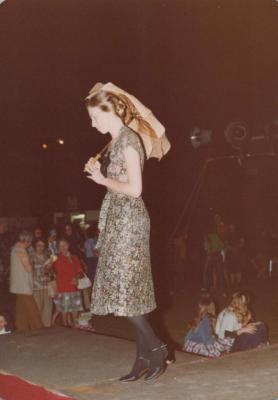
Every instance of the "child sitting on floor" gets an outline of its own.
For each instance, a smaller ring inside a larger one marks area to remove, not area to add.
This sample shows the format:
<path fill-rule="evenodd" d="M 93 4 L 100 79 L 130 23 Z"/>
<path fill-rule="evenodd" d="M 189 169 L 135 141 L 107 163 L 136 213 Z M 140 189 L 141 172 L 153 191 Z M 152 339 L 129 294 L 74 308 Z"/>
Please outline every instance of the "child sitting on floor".
<path fill-rule="evenodd" d="M 0 335 L 5 334 L 11 333 L 11 331 L 7 330 L 7 324 L 8 326 L 7 320 L 5 316 L 6 315 L 0 314 Z"/>
<path fill-rule="evenodd" d="M 252 315 L 248 307 L 249 301 L 249 297 L 240 291 L 233 294 L 232 299 L 228 307 L 225 308 L 218 316 L 216 323 L 216 333 L 220 339 L 225 340 L 230 344 L 230 351 L 233 352 L 251 349 L 268 343 L 266 326 L 261 322 L 254 322 Z"/>
<path fill-rule="evenodd" d="M 203 296 L 198 305 L 198 311 L 197 315 L 191 324 L 191 328 L 187 335 L 186 334 L 183 350 L 186 352 L 193 353 L 199 355 L 208 357 L 215 358 L 220 356 L 222 352 L 228 351 L 230 347 L 226 340 L 219 339 L 215 336 L 214 331 L 215 323 L 216 319 L 215 310 L 215 305 L 212 299 L 208 296 Z"/>

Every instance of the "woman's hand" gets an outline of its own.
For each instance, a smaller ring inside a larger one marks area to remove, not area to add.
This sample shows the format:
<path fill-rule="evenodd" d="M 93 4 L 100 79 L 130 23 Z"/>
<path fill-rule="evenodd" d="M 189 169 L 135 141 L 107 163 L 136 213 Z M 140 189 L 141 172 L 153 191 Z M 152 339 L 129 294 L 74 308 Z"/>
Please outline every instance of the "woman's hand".
<path fill-rule="evenodd" d="M 255 334 L 256 330 L 256 328 L 255 324 L 251 323 L 246 326 L 241 328 L 237 331 L 237 335 L 240 335 L 244 333 L 251 334 Z"/>
<path fill-rule="evenodd" d="M 53 263 L 54 263 L 53 259 L 51 257 L 49 258 L 48 258 L 44 264 L 44 274 L 48 274 L 53 267 Z"/>
<path fill-rule="evenodd" d="M 87 177 L 92 180 L 98 184 L 104 185 L 105 183 L 105 179 L 106 179 L 100 170 L 101 165 L 98 161 L 94 163 L 92 163 L 92 160 L 94 159 L 90 159 L 86 165 L 84 170 L 89 174 Z"/>

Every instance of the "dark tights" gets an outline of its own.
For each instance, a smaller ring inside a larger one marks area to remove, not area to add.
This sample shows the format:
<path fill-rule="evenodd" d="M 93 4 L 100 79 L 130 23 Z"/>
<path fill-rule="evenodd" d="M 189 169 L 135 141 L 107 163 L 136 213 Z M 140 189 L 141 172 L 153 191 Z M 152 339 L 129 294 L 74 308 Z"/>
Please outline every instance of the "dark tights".
<path fill-rule="evenodd" d="M 150 351 L 161 346 L 162 344 L 155 334 L 145 314 L 133 317 L 127 317 L 133 325 L 135 329 L 136 340 L 137 348 L 137 356 L 147 357 L 149 355 Z"/>
<path fill-rule="evenodd" d="M 163 354 L 160 352 L 152 352 L 152 350 L 159 348 L 162 344 L 155 334 L 148 320 L 146 315 L 139 315 L 141 316 L 128 317 L 129 321 L 134 325 L 135 331 L 137 351 L 137 355 L 135 363 L 133 367 L 132 372 L 135 374 L 146 365 L 146 360 L 150 361 L 152 366 L 160 365 L 163 361 Z"/>

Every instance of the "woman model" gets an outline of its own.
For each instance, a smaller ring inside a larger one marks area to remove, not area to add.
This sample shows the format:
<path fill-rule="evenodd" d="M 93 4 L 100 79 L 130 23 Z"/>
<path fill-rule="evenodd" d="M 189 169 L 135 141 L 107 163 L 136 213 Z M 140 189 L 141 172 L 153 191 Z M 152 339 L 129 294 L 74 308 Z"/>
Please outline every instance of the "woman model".
<path fill-rule="evenodd" d="M 98 184 L 105 186 L 107 190 L 101 209 L 99 221 L 99 237 L 97 245 L 99 249 L 99 259 L 92 294 L 92 303 L 91 310 L 93 314 L 103 315 L 112 313 L 116 316 L 126 316 L 134 326 L 136 335 L 137 355 L 131 372 L 119 380 L 123 382 L 135 381 L 144 375 L 146 381 L 154 379 L 161 375 L 165 370 L 165 362 L 168 352 L 165 344 L 160 341 L 155 334 L 148 320 L 147 315 L 156 308 L 151 269 L 149 244 L 150 226 L 149 216 L 141 196 L 142 188 L 142 173 L 145 156 L 144 147 L 138 134 L 132 129 L 128 125 L 131 120 L 135 121 L 147 135 L 153 134 L 151 125 L 145 120 L 130 101 L 133 96 L 125 94 L 108 91 L 101 89 L 96 91 L 92 90 L 86 100 L 86 106 L 94 128 L 103 134 L 109 133 L 112 139 L 105 154 L 109 156 L 109 162 L 105 171 L 99 162 L 91 158 L 85 167 L 85 171 L 89 173 L 88 177 Z M 114 84 L 105 84 L 115 88 Z"/>

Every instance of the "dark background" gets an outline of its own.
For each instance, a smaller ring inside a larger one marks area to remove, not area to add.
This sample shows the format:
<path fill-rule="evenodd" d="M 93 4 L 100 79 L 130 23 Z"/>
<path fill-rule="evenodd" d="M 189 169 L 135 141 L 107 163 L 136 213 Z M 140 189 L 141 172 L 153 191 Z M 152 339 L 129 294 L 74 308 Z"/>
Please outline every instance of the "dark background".
<path fill-rule="evenodd" d="M 165 126 L 173 148 L 161 162 L 152 159 L 146 164 L 144 197 L 152 217 L 154 231 L 159 231 L 165 238 L 170 235 L 190 194 L 206 155 L 203 151 L 194 151 L 189 140 L 191 127 L 197 125 L 214 130 L 214 151 L 219 155 L 229 152 L 223 136 L 223 129 L 232 118 L 240 118 L 248 122 L 252 133 L 278 115 L 277 107 L 278 71 L 277 41 L 278 37 L 278 1 L 215 0 L 116 0 L 19 0 L 7 1 L 0 5 L 0 88 L 1 142 L 0 165 L 0 215 L 42 215 L 66 208 L 66 199 L 69 194 L 77 194 L 80 209 L 94 209 L 99 207 L 105 191 L 86 179 L 82 171 L 84 162 L 108 141 L 92 129 L 84 104 L 84 97 L 97 81 L 106 82 L 110 81 L 134 94 L 153 111 Z M 235 162 L 228 160 L 211 165 L 205 177 L 198 201 L 194 202 L 193 226 L 203 225 L 208 210 L 212 208 L 224 214 L 227 219 L 237 219 L 240 223 L 244 214 L 247 224 L 275 222 L 278 209 L 277 170 L 275 161 L 253 159 L 255 175 L 246 174 Z M 55 142 L 61 136 L 65 141 L 65 146 L 58 146 Z M 49 150 L 43 150 L 40 145 L 45 142 L 49 143 Z"/>

